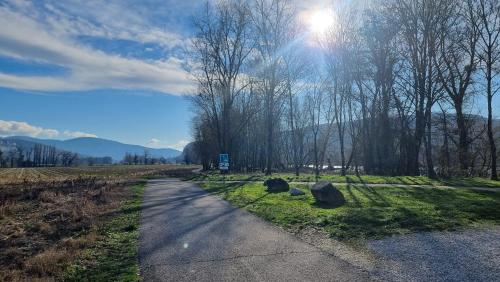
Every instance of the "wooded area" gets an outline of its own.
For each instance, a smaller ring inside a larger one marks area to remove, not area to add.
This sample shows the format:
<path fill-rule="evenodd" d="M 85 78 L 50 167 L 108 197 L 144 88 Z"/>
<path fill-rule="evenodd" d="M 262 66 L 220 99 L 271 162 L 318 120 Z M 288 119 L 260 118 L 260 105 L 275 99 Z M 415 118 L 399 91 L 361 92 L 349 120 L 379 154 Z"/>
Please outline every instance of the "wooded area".
<path fill-rule="evenodd" d="M 334 24 L 323 34 L 313 34 L 303 25 L 293 1 L 273 0 L 227 1 L 206 5 L 205 12 L 195 19 L 197 31 L 191 57 L 194 61 L 198 92 L 192 98 L 196 115 L 193 121 L 194 147 L 205 169 L 217 168 L 218 153 L 229 153 L 232 171 L 265 171 L 267 175 L 277 170 L 293 170 L 298 175 L 301 168 L 313 167 L 318 174 L 321 169 L 338 167 L 343 176 L 349 171 L 383 175 L 472 176 L 477 175 L 497 178 L 497 147 L 500 140 L 500 122 L 494 119 L 493 97 L 499 90 L 500 54 L 500 3 L 496 0 L 405 0 L 371 1 L 369 5 L 340 5 L 331 7 Z"/>
<path fill-rule="evenodd" d="M 109 165 L 113 163 L 112 157 L 98 157 L 82 156 L 76 153 L 58 149 L 54 146 L 40 144 L 36 143 L 31 147 L 24 147 L 14 143 L 0 141 L 0 168 L 31 167 L 52 167 L 59 166 L 68 167 L 82 165 Z M 5 146 L 5 150 L 1 149 Z"/>

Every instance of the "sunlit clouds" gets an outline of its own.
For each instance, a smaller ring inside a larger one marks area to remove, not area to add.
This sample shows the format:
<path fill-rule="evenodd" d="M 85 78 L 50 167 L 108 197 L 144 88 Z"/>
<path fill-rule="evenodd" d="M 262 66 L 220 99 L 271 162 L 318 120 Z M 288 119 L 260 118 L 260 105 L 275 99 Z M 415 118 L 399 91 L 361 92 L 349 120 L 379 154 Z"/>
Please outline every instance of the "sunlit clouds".
<path fill-rule="evenodd" d="M 149 42 L 167 49 L 184 45 L 183 40 L 177 35 L 152 27 L 140 23 L 141 18 L 137 18 L 135 25 L 119 25 L 121 16 L 116 15 L 118 6 L 108 10 L 105 5 L 102 9 L 115 12 L 116 21 L 110 21 L 100 12 L 91 13 L 67 8 L 58 8 L 51 4 L 37 5 L 27 1 L 22 5 L 10 1 L 5 5 L 0 5 L 0 55 L 25 63 L 43 63 L 60 67 L 66 71 L 62 74 L 47 73 L 31 74 L 10 73 L 0 70 L 0 86 L 14 89 L 51 92 L 80 91 L 99 89 L 143 89 L 177 95 L 189 93 L 194 89 L 188 71 L 184 68 L 182 60 L 173 56 L 169 56 L 154 60 L 107 52 L 81 40 L 82 37 L 103 40 L 125 40 L 142 44 Z M 133 18 L 128 10 L 123 16 Z"/>
<path fill-rule="evenodd" d="M 66 130 L 61 133 L 59 130 L 48 128 L 44 128 L 40 126 L 30 124 L 26 122 L 18 121 L 12 121 L 0 120 L 0 136 L 25 136 L 45 138 L 68 138 L 91 137 L 95 138 L 98 136 L 94 134 L 78 131 L 74 131 Z"/>

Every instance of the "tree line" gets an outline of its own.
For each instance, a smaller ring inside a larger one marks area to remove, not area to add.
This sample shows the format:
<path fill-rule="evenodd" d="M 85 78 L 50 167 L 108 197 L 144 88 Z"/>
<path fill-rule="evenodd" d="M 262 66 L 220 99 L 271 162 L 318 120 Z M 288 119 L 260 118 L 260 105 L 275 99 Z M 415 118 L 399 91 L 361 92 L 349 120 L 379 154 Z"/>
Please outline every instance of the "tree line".
<path fill-rule="evenodd" d="M 22 146 L 9 144 L 3 144 L 5 148 L 1 149 L 2 145 L 0 141 L 0 168 L 31 167 L 52 167 L 61 166 L 65 167 L 78 166 L 109 165 L 113 165 L 113 159 L 110 157 L 96 157 L 84 156 L 68 151 L 58 149 L 54 146 L 39 144 L 35 144 L 31 147 L 26 148 Z M 149 152 L 145 151 L 143 155 L 126 153 L 124 157 L 120 163 L 127 165 L 146 165 L 165 164 L 172 163 L 174 160 L 169 160 L 163 157 L 157 157 L 151 156 Z"/>
<path fill-rule="evenodd" d="M 351 170 L 372 174 L 387 175 L 469 176 L 489 174 L 492 179 L 497 179 L 497 144 L 499 140 L 498 125 L 494 124 L 493 98 L 499 90 L 500 54 L 500 3 L 496 0 L 402 0 L 337 2 L 332 7 L 333 24 L 321 34 L 312 34 L 299 16 L 300 8 L 290 0 L 260 0 L 236 1 L 226 0 L 213 4 L 207 3 L 203 12 L 194 21 L 196 32 L 190 53 L 198 90 L 191 98 L 195 114 L 192 125 L 195 149 L 205 169 L 217 167 L 218 153 L 229 153 L 231 160 L 231 169 L 238 171 L 263 171 L 269 174 L 277 170 L 293 170 L 298 175 L 303 167 L 313 167 L 317 175 L 325 167 L 338 167 L 342 175 Z M 477 114 L 486 107 L 486 119 Z"/>
<path fill-rule="evenodd" d="M 28 148 L 24 148 L 21 146 L 13 146 L 6 144 L 8 149 L 0 150 L 0 167 L 4 168 L 9 167 L 9 168 L 22 167 L 54 167 L 59 166 L 68 167 L 82 165 L 108 165 L 113 163 L 112 158 L 110 157 L 91 157 L 81 156 L 76 153 L 60 150 L 53 146 L 40 144 L 37 143 Z"/>
<path fill-rule="evenodd" d="M 127 165 L 150 165 L 163 164 L 167 164 L 172 162 L 172 160 L 169 161 L 169 160 L 164 157 L 157 157 L 151 156 L 149 152 L 146 149 L 142 155 L 136 154 L 126 153 L 121 163 Z"/>

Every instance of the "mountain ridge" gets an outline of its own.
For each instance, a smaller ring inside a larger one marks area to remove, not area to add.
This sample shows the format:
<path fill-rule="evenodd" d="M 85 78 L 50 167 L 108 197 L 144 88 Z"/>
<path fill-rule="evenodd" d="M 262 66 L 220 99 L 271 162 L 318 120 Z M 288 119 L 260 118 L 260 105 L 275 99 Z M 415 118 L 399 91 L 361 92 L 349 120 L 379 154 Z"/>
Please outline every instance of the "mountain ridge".
<path fill-rule="evenodd" d="M 70 151 L 71 152 L 86 156 L 95 157 L 111 157 L 116 162 L 122 160 L 126 153 L 142 155 L 146 152 L 152 157 L 163 157 L 169 159 L 177 157 L 183 152 L 170 148 L 151 148 L 143 146 L 123 143 L 117 141 L 100 138 L 88 137 L 80 137 L 66 140 L 48 139 L 42 139 L 26 136 L 11 136 L 1 138 L 2 140 L 6 140 L 12 142 L 29 142 L 34 144 L 36 143 L 55 147 L 60 150 Z"/>

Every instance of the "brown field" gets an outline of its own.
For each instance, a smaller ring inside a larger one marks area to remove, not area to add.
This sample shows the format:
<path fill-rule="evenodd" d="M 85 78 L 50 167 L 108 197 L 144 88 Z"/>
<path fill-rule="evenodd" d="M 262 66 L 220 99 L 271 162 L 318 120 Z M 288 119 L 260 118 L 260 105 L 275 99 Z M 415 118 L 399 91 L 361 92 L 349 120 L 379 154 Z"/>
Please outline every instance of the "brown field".
<path fill-rule="evenodd" d="M 123 204 L 134 197 L 131 187 L 141 182 L 141 178 L 161 176 L 180 176 L 191 171 L 196 167 L 169 165 L 160 166 L 122 166 L 63 168 L 21 168 L 0 170 L 0 281 L 46 281 L 59 280 L 64 276 L 65 270 L 89 248 L 96 245 L 103 237 L 101 226 L 112 219 L 120 210 Z"/>
<path fill-rule="evenodd" d="M 170 175 L 179 169 L 184 171 L 187 166 L 171 165 L 112 165 L 108 166 L 74 167 L 52 167 L 30 168 L 0 168 L 0 187 L 15 184 L 21 184 L 27 182 L 32 182 L 61 181 L 82 178 L 87 178 L 92 177 L 102 180 L 131 179 L 152 176 Z M 196 166 L 192 166 L 192 169 L 196 169 Z"/>

